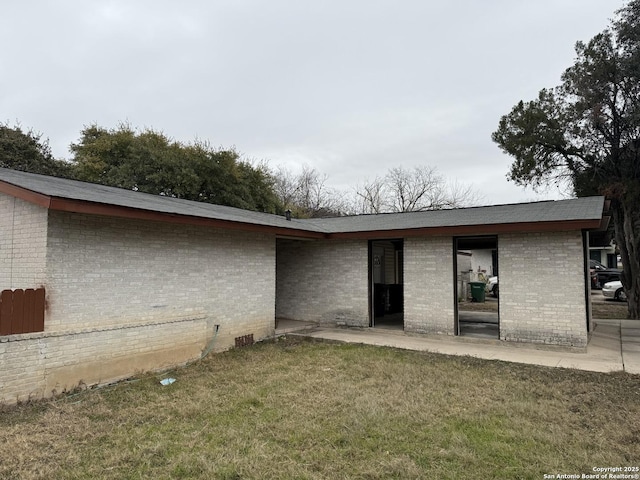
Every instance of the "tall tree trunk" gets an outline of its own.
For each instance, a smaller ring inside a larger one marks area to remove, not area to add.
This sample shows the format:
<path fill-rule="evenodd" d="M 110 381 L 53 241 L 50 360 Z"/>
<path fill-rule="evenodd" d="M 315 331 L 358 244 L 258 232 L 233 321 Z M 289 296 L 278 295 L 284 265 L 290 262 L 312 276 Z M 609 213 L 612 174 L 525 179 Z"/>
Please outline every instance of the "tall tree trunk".
<path fill-rule="evenodd" d="M 615 231 L 615 237 L 622 261 L 623 271 L 621 279 L 628 301 L 628 319 L 640 319 L 640 204 L 634 195 L 623 195 L 622 198 L 612 200 L 611 207 Z"/>

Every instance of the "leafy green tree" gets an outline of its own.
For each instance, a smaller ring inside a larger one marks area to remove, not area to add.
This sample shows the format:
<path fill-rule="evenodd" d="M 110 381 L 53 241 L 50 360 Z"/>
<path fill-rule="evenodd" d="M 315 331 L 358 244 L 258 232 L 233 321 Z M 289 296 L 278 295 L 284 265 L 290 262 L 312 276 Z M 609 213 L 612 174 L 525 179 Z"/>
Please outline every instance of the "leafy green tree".
<path fill-rule="evenodd" d="M 243 160 L 235 150 L 214 149 L 204 142 L 185 144 L 172 140 L 163 133 L 148 129 L 139 132 L 123 123 L 117 129 L 107 129 L 94 125 L 84 128 L 78 143 L 71 145 L 74 176 L 80 180 L 155 194 L 273 213 L 281 213 L 282 209 L 273 190 L 273 180 L 264 166 L 255 167 Z"/>
<path fill-rule="evenodd" d="M 577 195 L 604 194 L 611 200 L 611 211 L 615 232 L 615 238 L 623 264 L 622 282 L 628 297 L 628 316 L 636 320 L 640 315 L 640 0 L 632 0 L 619 10 L 609 27 L 586 43 L 578 42 L 575 48 L 577 56 L 574 64 L 563 73 L 561 86 L 540 91 L 537 99 L 526 102 L 521 101 L 502 119 L 492 137 L 502 150 L 515 158 L 508 177 L 517 184 L 538 186 L 553 181 L 568 180 Z"/>
<path fill-rule="evenodd" d="M 57 176 L 68 176 L 69 165 L 64 162 L 54 158 L 47 140 L 42 139 L 42 135 L 31 130 L 25 132 L 18 124 L 12 127 L 5 123 L 0 123 L 0 167 L 33 173 Z"/>

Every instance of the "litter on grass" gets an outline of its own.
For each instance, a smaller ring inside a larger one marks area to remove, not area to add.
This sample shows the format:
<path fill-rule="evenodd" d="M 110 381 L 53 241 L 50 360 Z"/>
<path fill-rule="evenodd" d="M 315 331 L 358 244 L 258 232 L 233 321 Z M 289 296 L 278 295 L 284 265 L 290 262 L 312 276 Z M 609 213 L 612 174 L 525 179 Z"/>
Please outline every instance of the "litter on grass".
<path fill-rule="evenodd" d="M 169 385 L 175 382 L 175 379 L 173 378 L 166 378 L 162 380 L 160 382 L 163 386 Z"/>

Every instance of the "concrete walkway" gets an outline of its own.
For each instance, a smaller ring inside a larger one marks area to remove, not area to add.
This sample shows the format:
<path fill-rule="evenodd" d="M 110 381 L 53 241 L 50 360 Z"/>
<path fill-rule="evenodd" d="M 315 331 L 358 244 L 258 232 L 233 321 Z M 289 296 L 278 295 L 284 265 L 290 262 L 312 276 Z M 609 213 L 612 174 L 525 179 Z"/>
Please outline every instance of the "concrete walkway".
<path fill-rule="evenodd" d="M 339 328 L 321 327 L 309 322 L 295 322 L 281 319 L 276 330 L 276 335 L 293 334 L 328 340 L 384 346 L 420 351 L 425 351 L 450 355 L 467 355 L 487 359 L 600 372 L 623 371 L 634 374 L 640 374 L 640 320 L 595 320 L 595 327 L 587 347 L 587 351 L 576 351 L 559 347 L 539 346 L 465 337 L 410 335 L 400 330 L 377 328 Z"/>

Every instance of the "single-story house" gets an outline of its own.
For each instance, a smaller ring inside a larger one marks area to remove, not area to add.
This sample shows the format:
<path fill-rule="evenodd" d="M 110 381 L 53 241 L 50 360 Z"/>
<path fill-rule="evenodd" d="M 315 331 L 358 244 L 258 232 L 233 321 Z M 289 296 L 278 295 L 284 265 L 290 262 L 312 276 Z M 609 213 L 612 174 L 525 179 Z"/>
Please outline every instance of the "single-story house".
<path fill-rule="evenodd" d="M 590 329 L 590 285 L 587 268 L 589 231 L 602 227 L 604 198 L 600 197 L 436 211 L 301 220 L 15 171 L 0 168 L 0 318 L 0 402 L 10 403 L 88 385 L 110 382 L 144 370 L 155 370 L 195 360 L 205 351 L 218 351 L 274 336 L 276 319 L 306 320 L 321 324 L 373 328 L 392 324 L 408 333 L 461 335 L 462 316 L 458 308 L 457 251 L 495 250 L 501 273 L 497 338 L 504 341 L 585 347 Z"/>

